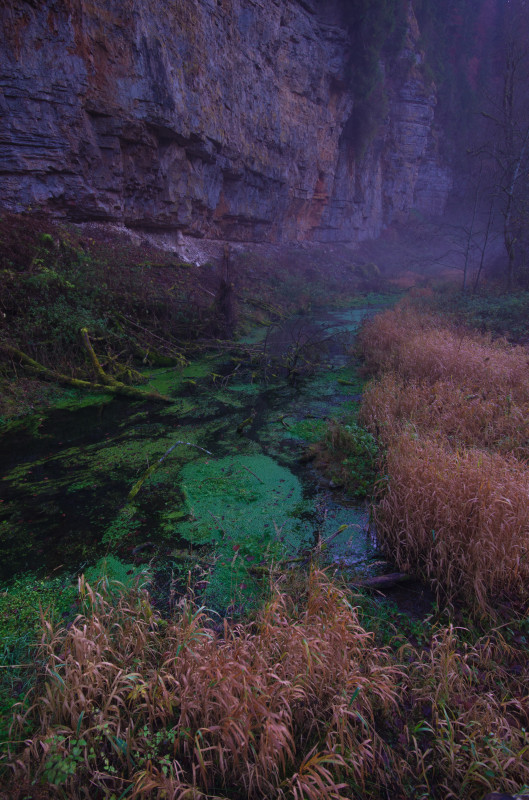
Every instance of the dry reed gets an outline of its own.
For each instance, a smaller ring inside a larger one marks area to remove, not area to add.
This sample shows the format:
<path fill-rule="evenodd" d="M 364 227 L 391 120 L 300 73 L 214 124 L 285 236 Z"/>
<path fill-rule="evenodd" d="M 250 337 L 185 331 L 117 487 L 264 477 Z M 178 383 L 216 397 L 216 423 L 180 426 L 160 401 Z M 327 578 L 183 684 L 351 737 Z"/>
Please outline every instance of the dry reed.
<path fill-rule="evenodd" d="M 389 476 L 375 511 L 378 536 L 399 567 L 429 581 L 434 585 L 440 601 L 463 598 L 472 606 L 485 610 L 507 597 L 521 602 L 529 596 L 529 469 L 515 459 L 474 449 L 451 450 L 435 440 L 417 439 L 409 434 L 403 434 L 393 441 L 387 452 L 387 469 Z"/>
<path fill-rule="evenodd" d="M 512 346 L 503 340 L 492 341 L 488 336 L 458 330 L 442 324 L 434 316 L 420 313 L 406 306 L 379 315 L 365 324 L 359 338 L 360 348 L 368 369 L 373 372 L 393 370 L 404 380 L 433 382 L 450 379 L 470 392 L 484 392 L 488 394 L 501 394 L 521 403 L 529 402 L 529 360 L 526 348 L 519 346 Z"/>
<path fill-rule="evenodd" d="M 360 343 L 369 367 L 383 372 L 365 391 L 360 419 L 387 447 L 385 470 L 390 478 L 380 486 L 378 506 L 375 511 L 379 538 L 398 566 L 432 582 L 440 602 L 464 599 L 470 606 L 483 612 L 508 599 L 520 604 L 527 600 L 529 581 L 529 468 L 525 462 L 529 454 L 529 374 L 527 350 L 472 333 L 454 330 L 431 315 L 422 314 L 407 306 L 384 313 L 365 325 Z"/>
<path fill-rule="evenodd" d="M 398 668 L 390 665 L 386 652 L 374 647 L 372 634 L 366 633 L 344 594 L 319 573 L 311 573 L 305 607 L 297 618 L 287 598 L 278 591 L 253 625 L 230 628 L 226 623 L 223 638 L 211 631 L 203 612 L 187 603 L 178 618 L 167 624 L 154 613 L 146 594 L 125 595 L 114 605 L 83 583 L 82 587 L 89 609 L 66 630 L 54 631 L 45 620 L 46 634 L 42 647 L 48 662 L 35 702 L 28 715 L 40 728 L 12 764 L 17 785 L 37 778 L 64 791 L 68 799 L 118 796 L 126 790 L 131 798 L 196 798 L 222 796 L 246 798 L 293 798 L 297 800 L 338 800 L 355 792 L 360 795 L 374 775 L 383 783 L 387 765 L 374 726 L 375 716 L 395 704 Z"/>
<path fill-rule="evenodd" d="M 408 763 L 417 797 L 441 797 L 445 800 L 481 798 L 488 792 L 501 791 L 514 794 L 529 783 L 529 710 L 527 653 L 508 647 L 498 631 L 494 631 L 471 645 L 464 639 L 468 631 L 454 629 L 451 625 L 434 634 L 430 647 L 420 652 L 413 651 L 406 654 L 410 662 L 406 678 L 407 701 L 416 711 L 412 719 L 407 720 L 402 737 L 408 756 Z"/>
<path fill-rule="evenodd" d="M 517 403 L 503 393 L 482 391 L 474 393 L 452 380 L 430 382 L 406 381 L 392 371 L 370 382 L 364 392 L 360 419 L 363 424 L 386 444 L 396 435 L 403 431 L 411 429 L 421 435 L 446 439 L 456 446 L 460 444 L 494 450 L 503 454 L 511 453 L 520 459 L 529 459 L 529 402 Z"/>

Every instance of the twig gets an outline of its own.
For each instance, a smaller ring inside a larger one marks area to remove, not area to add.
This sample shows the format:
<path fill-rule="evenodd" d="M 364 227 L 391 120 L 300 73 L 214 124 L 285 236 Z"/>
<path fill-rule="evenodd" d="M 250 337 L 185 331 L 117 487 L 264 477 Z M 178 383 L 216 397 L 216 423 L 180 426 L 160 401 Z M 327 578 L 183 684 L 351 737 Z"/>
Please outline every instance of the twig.
<path fill-rule="evenodd" d="M 262 484 L 264 484 L 264 481 L 257 475 L 251 470 L 247 467 L 243 465 L 242 466 L 243 470 L 244 469 L 252 475 Z"/>
<path fill-rule="evenodd" d="M 144 483 L 175 448 L 177 445 L 184 445 L 194 447 L 212 456 L 211 452 L 193 443 L 182 441 L 177 441 L 153 464 L 144 472 L 142 476 L 131 489 L 128 496 L 129 501 L 133 499 L 138 493 Z"/>

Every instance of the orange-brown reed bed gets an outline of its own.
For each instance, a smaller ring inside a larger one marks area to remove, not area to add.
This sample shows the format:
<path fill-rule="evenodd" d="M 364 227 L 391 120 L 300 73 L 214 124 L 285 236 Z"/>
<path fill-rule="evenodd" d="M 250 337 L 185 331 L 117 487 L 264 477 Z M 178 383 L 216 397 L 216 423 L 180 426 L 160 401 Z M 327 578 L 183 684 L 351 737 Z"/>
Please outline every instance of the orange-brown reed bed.
<path fill-rule="evenodd" d="M 276 798 L 303 800 L 404 797 L 480 799 L 490 789 L 516 790 L 529 781 L 529 707 L 527 695 L 528 664 L 494 632 L 473 645 L 462 643 L 461 632 L 450 627 L 436 632 L 429 648 L 419 653 L 409 646 L 396 653 L 377 647 L 350 595 L 338 588 L 322 573 L 312 572 L 300 608 L 277 590 L 253 624 L 225 627 L 221 635 L 214 633 L 202 611 L 189 602 L 169 622 L 160 619 L 145 592 L 132 590 L 113 603 L 82 583 L 87 610 L 68 629 L 54 630 L 44 621 L 44 664 L 30 710 L 13 725 L 13 739 L 25 734 L 26 742 L 11 754 L 11 782 L 1 800 L 64 798 L 155 798 L 161 800 Z"/>
<path fill-rule="evenodd" d="M 370 382 L 364 391 L 361 415 L 362 423 L 385 444 L 403 431 L 407 431 L 447 441 L 457 447 L 463 445 L 483 448 L 505 454 L 510 453 L 523 461 L 529 458 L 529 402 L 515 402 L 509 394 L 489 390 L 473 391 L 452 379 L 431 382 L 405 379 L 391 371 Z"/>
<path fill-rule="evenodd" d="M 529 402 L 529 355 L 525 347 L 510 345 L 503 340 L 492 341 L 490 337 L 469 331 L 458 330 L 446 325 L 433 315 L 421 313 L 404 305 L 394 310 L 384 312 L 365 324 L 359 338 L 360 348 L 368 370 L 372 372 L 393 371 L 405 380 L 423 381 L 430 383 L 442 380 L 450 380 L 470 391 L 501 394 L 517 402 Z"/>
<path fill-rule="evenodd" d="M 365 326 L 361 336 L 361 346 L 368 368 L 382 373 L 367 387 L 360 416 L 364 423 L 387 447 L 384 469 L 388 478 L 381 486 L 375 514 L 380 541 L 400 567 L 432 582 L 442 603 L 462 597 L 470 606 L 485 612 L 508 599 L 524 610 L 529 594 L 529 465 L 529 356 L 526 349 L 443 325 L 436 318 L 405 307 L 381 314 Z"/>
<path fill-rule="evenodd" d="M 491 608 L 503 601 L 515 600 L 522 606 L 529 598 L 529 468 L 514 458 L 475 449 L 453 450 L 432 439 L 417 439 L 407 433 L 390 444 L 387 453 L 387 470 L 389 478 L 376 508 L 377 532 L 385 547 L 401 569 L 419 576 L 433 585 L 441 602 L 463 599 L 468 605 L 483 609 Z"/>
<path fill-rule="evenodd" d="M 464 632 L 448 625 L 435 633 L 429 647 L 419 652 L 409 651 L 406 671 L 404 699 L 409 705 L 409 716 L 399 737 L 412 778 L 404 789 L 403 796 L 443 800 L 480 799 L 488 792 L 498 791 L 515 794 L 529 785 L 529 708 L 527 651 L 509 647 L 498 631 L 492 631 L 472 644 L 465 641 Z"/>
<path fill-rule="evenodd" d="M 208 628 L 204 613 L 187 604 L 176 620 L 166 623 L 155 614 L 145 593 L 124 595 L 115 606 L 84 585 L 89 611 L 67 630 L 53 631 L 48 623 L 43 649 L 48 665 L 28 717 L 38 728 L 12 765 L 17 785 L 37 780 L 60 785 L 67 798 L 119 797 L 126 789 L 130 797 L 182 798 L 288 798 L 314 800 L 348 797 L 352 785 L 360 795 L 376 775 L 382 781 L 386 770 L 382 744 L 374 729 L 375 719 L 395 705 L 398 668 L 390 664 L 387 652 L 374 647 L 372 634 L 366 633 L 344 595 L 321 575 L 312 574 L 303 611 L 297 617 L 286 596 L 276 592 L 255 622 L 247 627 L 226 627 L 221 637 Z"/>

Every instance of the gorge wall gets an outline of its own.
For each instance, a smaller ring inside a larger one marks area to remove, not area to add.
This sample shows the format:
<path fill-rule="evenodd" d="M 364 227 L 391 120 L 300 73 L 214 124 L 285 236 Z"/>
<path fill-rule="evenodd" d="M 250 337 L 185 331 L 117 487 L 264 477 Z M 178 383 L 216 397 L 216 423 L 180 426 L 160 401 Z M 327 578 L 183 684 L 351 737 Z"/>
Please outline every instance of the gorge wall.
<path fill-rule="evenodd" d="M 106 220 L 141 229 L 182 231 L 185 235 L 244 241 L 354 242 L 377 235 L 390 221 L 405 219 L 413 207 L 428 214 L 441 213 L 450 187 L 450 172 L 439 159 L 434 121 L 435 94 L 421 74 L 417 24 L 410 8 L 406 44 L 394 64 L 385 65 L 388 115 L 364 154 L 355 153 L 346 133 L 355 112 L 354 94 L 347 76 L 351 45 L 343 19 L 343 0 L 53 0 L 6 0 L 1 4 L 0 79 L 0 206 L 16 211 L 42 209 L 77 221 Z"/>

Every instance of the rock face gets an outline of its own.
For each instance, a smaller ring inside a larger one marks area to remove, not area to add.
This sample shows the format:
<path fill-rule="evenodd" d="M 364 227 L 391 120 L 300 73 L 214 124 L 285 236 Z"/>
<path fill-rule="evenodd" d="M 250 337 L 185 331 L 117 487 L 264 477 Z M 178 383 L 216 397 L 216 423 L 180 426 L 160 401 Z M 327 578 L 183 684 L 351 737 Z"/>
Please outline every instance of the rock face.
<path fill-rule="evenodd" d="M 345 133 L 355 113 L 355 100 L 347 80 L 350 43 L 342 18 L 344 0 L 95 0 L 9 0 L 0 7 L 0 205 L 13 210 L 40 208 L 76 220 L 109 220 L 137 228 L 180 231 L 186 235 L 245 241 L 282 241 L 353 242 L 376 235 L 393 219 L 403 220 L 413 206 L 430 214 L 442 211 L 450 185 L 449 171 L 439 161 L 433 127 L 435 96 L 420 74 L 416 24 L 410 9 L 407 44 L 396 65 L 387 68 L 388 117 L 362 158 L 356 156 Z"/>

